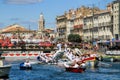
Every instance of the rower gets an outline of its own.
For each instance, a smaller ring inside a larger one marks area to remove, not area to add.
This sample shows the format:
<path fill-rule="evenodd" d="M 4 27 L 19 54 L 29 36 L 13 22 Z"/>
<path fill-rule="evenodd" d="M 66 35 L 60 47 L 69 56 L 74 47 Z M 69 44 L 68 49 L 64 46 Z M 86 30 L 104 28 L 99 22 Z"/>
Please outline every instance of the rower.
<path fill-rule="evenodd" d="M 26 63 L 25 61 L 24 66 L 32 67 L 31 66 L 31 65 L 29 61 L 30 60 L 26 60 Z"/>

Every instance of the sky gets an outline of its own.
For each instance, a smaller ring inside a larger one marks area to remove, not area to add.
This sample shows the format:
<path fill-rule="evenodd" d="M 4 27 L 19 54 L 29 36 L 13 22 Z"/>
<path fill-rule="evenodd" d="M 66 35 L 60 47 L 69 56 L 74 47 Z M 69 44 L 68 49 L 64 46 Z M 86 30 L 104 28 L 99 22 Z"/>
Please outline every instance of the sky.
<path fill-rule="evenodd" d="M 56 27 L 56 20 L 55 20 L 57 16 L 63 15 L 65 11 L 69 12 L 69 9 L 74 9 L 79 8 L 84 5 L 85 6 L 90 7 L 94 4 L 95 7 L 98 7 L 102 9 L 105 9 L 107 4 L 112 2 L 114 0 L 0 0 L 0 29 L 1 29 L 13 24 L 18 24 L 22 26 L 23 26 L 28 29 L 30 28 L 32 30 L 37 30 L 38 28 L 38 23 L 39 17 L 41 13 L 44 15 L 45 23 L 45 28 L 50 28 L 55 29 Z"/>

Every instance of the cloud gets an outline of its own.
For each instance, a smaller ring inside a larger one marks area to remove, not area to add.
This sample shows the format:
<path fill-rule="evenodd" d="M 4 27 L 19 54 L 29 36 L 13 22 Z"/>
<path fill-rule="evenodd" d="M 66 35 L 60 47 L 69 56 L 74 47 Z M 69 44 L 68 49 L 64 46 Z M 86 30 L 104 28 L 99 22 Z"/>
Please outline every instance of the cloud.
<path fill-rule="evenodd" d="M 44 0 L 5 0 L 5 3 L 10 4 L 33 4 L 38 3 Z"/>

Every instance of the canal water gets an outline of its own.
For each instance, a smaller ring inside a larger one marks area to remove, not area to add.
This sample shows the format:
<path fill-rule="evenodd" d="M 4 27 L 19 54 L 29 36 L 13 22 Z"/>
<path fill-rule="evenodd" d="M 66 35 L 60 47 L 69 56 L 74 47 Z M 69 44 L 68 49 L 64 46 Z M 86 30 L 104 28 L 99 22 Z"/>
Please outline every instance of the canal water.
<path fill-rule="evenodd" d="M 78 73 L 66 72 L 64 68 L 59 66 L 47 64 L 48 65 L 44 64 L 35 64 L 31 65 L 33 66 L 33 69 L 31 70 L 19 70 L 19 66 L 20 62 L 12 62 L 12 64 L 13 64 L 11 69 L 10 71 L 9 78 L 7 79 L 0 79 L 3 80 L 120 80 L 120 62 L 116 62 L 112 63 L 112 62 L 106 64 L 110 64 L 112 66 L 105 66 L 93 69 L 94 68 L 90 69 L 91 68 L 86 69 L 86 71 L 82 73 Z"/>

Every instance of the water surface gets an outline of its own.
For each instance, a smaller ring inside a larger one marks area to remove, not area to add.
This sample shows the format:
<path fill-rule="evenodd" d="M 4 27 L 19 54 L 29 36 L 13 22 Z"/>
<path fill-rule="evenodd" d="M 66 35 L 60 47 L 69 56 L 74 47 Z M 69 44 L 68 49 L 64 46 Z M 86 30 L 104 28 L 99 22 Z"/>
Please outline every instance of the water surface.
<path fill-rule="evenodd" d="M 46 64 L 48 65 L 38 64 L 31 65 L 33 66 L 33 70 L 19 70 L 19 66 L 20 62 L 13 62 L 15 63 L 11 63 L 13 64 L 10 72 L 9 79 L 7 80 L 120 80 L 120 62 L 112 63 L 107 63 L 112 65 L 113 66 L 105 67 L 101 67 L 94 69 L 88 69 L 84 72 L 82 73 L 78 73 L 66 72 L 64 68 L 63 67 L 55 66 L 57 65 L 52 65 Z"/>

